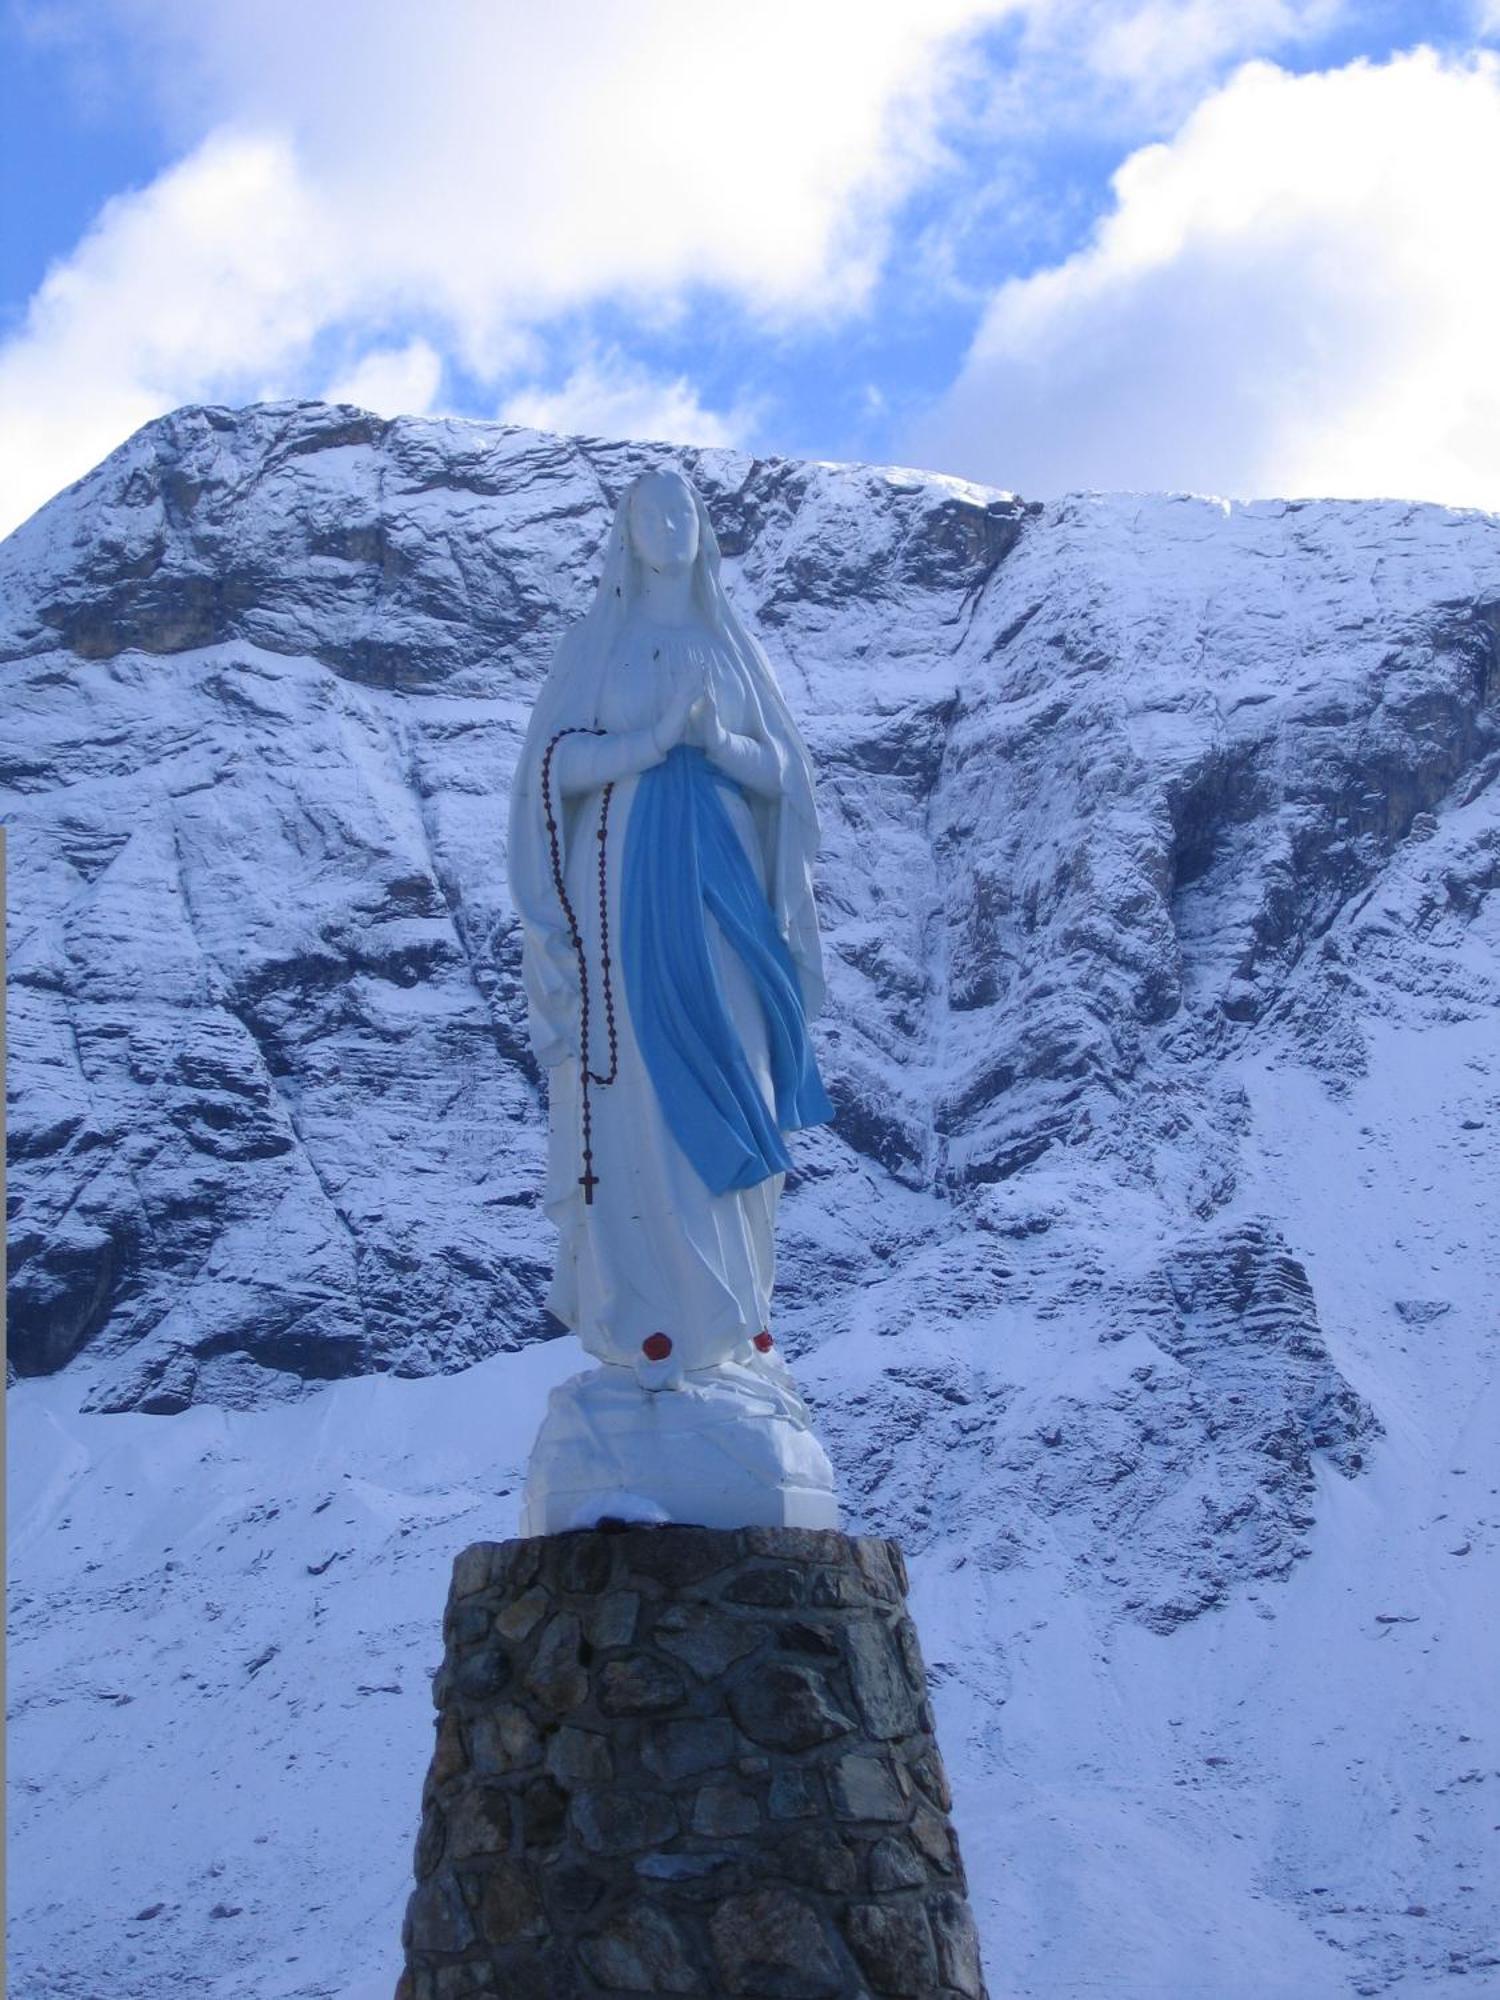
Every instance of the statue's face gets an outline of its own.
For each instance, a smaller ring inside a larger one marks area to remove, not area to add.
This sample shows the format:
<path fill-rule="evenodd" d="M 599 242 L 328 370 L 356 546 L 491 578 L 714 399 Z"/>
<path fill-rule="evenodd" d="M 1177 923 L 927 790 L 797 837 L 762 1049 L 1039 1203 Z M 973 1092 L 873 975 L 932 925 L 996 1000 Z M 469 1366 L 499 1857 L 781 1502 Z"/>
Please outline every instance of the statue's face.
<path fill-rule="evenodd" d="M 683 480 L 671 474 L 654 474 L 643 480 L 632 495 L 629 516 L 631 542 L 638 557 L 657 570 L 688 567 L 697 557 L 699 545 L 698 517 L 691 493 Z"/>

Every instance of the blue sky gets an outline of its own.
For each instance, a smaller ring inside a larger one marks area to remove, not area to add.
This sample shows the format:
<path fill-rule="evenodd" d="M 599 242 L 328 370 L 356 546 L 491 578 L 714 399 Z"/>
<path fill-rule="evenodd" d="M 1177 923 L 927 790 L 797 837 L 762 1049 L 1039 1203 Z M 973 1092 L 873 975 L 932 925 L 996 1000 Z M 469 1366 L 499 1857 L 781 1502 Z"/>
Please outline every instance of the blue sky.
<path fill-rule="evenodd" d="M 1500 0 L 1357 6 L 1321 0 L 771 0 L 752 8 L 690 0 L 368 0 L 0 0 L 4 231 L 0 233 L 0 529 L 8 528 L 156 413 L 186 402 L 300 394 L 346 396 L 388 413 L 431 411 L 815 457 L 917 464 L 1044 497 L 1077 487 L 1172 487 L 1226 494 L 1390 494 L 1500 509 L 1500 204 Z"/>

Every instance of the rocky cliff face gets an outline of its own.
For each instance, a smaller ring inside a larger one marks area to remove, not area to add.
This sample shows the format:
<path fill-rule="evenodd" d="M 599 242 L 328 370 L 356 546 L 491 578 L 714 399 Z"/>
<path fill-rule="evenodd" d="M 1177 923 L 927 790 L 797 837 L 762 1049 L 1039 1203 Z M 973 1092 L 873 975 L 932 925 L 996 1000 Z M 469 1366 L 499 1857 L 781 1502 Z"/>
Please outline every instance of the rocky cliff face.
<path fill-rule="evenodd" d="M 1293 1557 L 1314 1452 L 1353 1472 L 1379 1419 L 1331 1362 L 1288 1218 L 1249 1212 L 1239 1190 L 1237 1056 L 1274 1039 L 1339 1087 L 1361 1067 L 1361 1019 L 1442 983 L 1443 937 L 1483 910 L 1500 844 L 1484 795 L 1500 743 L 1500 543 L 1492 520 L 1399 506 L 1220 505 L 1195 499 L 1077 499 L 1048 511 L 928 475 L 681 452 L 719 527 L 735 598 L 763 632 L 817 757 L 827 834 L 820 884 L 833 996 L 820 1041 L 839 1121 L 806 1141 L 786 1211 L 782 1314 L 793 1351 L 869 1328 L 869 1423 L 900 1450 L 959 1410 L 1003 1439 L 1013 1327 L 1066 1312 L 1134 1365 L 1018 1469 L 1033 1506 L 1078 1510 L 1110 1438 L 1102 1511 L 1210 1470 L 1230 1521 L 1277 1498 L 1247 1543 L 1258 1574 Z M 199 1399 L 243 1405 L 354 1372 L 450 1370 L 546 1333 L 539 1305 L 552 1247 L 537 1207 L 544 1112 L 526 1042 L 502 846 L 507 780 L 529 701 L 562 627 L 584 607 L 615 496 L 651 450 L 305 405 L 187 412 L 152 426 L 7 543 L 2 631 L 11 740 L 1 771 L 12 829 L 12 1363 L 29 1374 L 82 1360 L 84 1407 L 169 1413 Z M 1156 1620 L 1213 1597 L 1218 1536 L 1163 1592 L 1152 1547 L 1127 1585 Z M 946 1328 L 968 1373 L 912 1358 Z M 1495 979 L 1460 979 L 1447 1006 L 1493 1005 Z M 938 1496 L 913 1490 L 896 1526 L 911 1534 Z M 1165 1423 L 1176 1475 L 1143 1445 Z"/>
<path fill-rule="evenodd" d="M 263 1412 L 356 1376 L 438 1376 L 547 1338 L 539 1305 L 553 1249 L 538 1206 L 545 1113 L 527 1047 L 503 850 L 507 781 L 531 699 L 561 630 L 587 604 L 616 495 L 642 466 L 674 457 L 706 496 L 737 603 L 759 628 L 816 757 L 825 832 L 819 886 L 832 994 L 817 1036 L 838 1122 L 801 1138 L 782 1217 L 779 1338 L 818 1406 L 855 1524 L 974 1581 L 967 1636 L 928 1649 L 981 1769 L 1039 1589 L 1071 1592 L 1105 1622 L 1162 1635 L 1289 1576 L 1410 1420 L 1406 1398 L 1492 1358 L 1493 1232 L 1473 1227 L 1493 1186 L 1500 990 L 1500 519 L 1426 506 L 1085 496 L 1044 509 L 930 474 L 580 440 L 473 422 L 382 421 L 344 407 L 189 410 L 149 427 L 0 548 L 3 816 L 9 827 L 12 1373 L 61 1377 L 83 1413 Z"/>

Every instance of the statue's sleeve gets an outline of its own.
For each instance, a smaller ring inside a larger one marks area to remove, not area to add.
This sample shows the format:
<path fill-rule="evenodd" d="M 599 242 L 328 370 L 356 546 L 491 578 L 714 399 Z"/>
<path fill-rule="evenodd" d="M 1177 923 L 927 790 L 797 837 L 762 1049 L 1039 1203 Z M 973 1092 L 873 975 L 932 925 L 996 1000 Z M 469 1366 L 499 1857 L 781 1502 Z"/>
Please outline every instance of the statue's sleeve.
<path fill-rule="evenodd" d="M 711 761 L 728 776 L 746 788 L 771 798 L 779 795 L 783 788 L 782 760 L 774 744 L 752 736 L 725 731 L 721 740 L 709 754 Z"/>
<path fill-rule="evenodd" d="M 562 796 L 572 796 L 633 775 L 662 761 L 663 753 L 657 746 L 651 726 L 639 730 L 598 735 L 580 732 L 566 736 L 553 750 L 551 769 L 554 782 Z"/>

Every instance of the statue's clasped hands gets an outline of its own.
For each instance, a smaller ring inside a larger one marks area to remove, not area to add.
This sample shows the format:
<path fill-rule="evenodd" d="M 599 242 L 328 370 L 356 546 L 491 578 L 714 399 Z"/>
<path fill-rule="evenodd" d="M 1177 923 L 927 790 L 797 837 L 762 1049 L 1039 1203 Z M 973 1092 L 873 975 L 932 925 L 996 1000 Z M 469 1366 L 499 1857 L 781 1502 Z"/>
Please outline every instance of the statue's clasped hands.
<path fill-rule="evenodd" d="M 699 683 L 675 693 L 651 732 L 656 762 L 666 757 L 679 743 L 701 749 L 710 762 L 742 788 L 748 787 L 766 795 L 776 795 L 781 789 L 782 776 L 779 756 L 771 744 L 728 729 L 722 721 L 712 690 Z"/>
<path fill-rule="evenodd" d="M 663 756 L 679 743 L 701 748 L 712 759 L 723 753 L 728 741 L 728 733 L 721 721 L 711 693 L 689 687 L 675 695 L 663 713 L 653 733 L 656 746 Z"/>
<path fill-rule="evenodd" d="M 689 713 L 684 740 L 696 744 L 712 759 L 722 754 L 728 743 L 728 733 L 721 721 L 711 693 L 705 693 L 695 701 Z"/>

